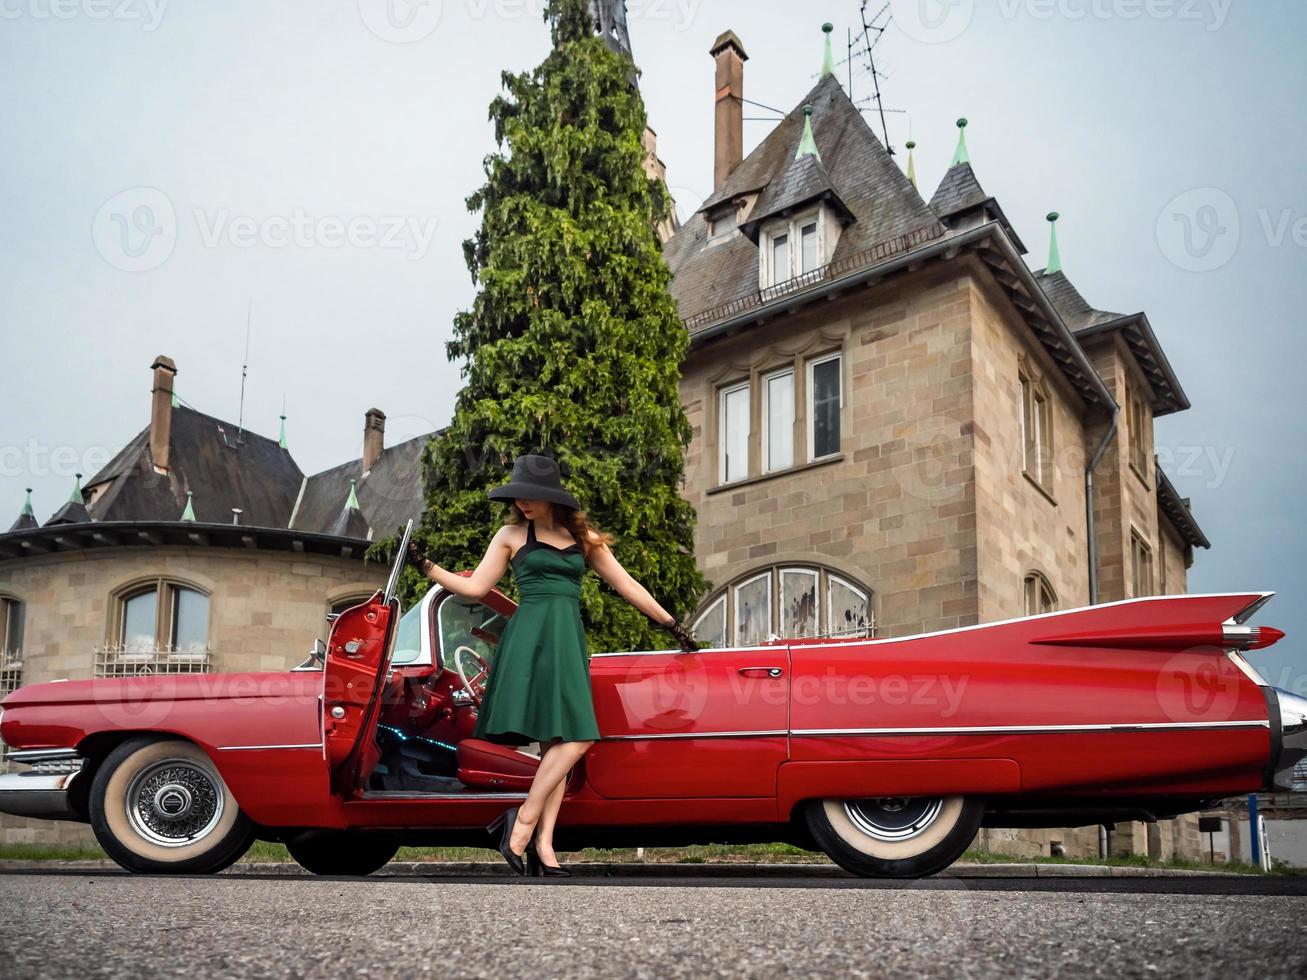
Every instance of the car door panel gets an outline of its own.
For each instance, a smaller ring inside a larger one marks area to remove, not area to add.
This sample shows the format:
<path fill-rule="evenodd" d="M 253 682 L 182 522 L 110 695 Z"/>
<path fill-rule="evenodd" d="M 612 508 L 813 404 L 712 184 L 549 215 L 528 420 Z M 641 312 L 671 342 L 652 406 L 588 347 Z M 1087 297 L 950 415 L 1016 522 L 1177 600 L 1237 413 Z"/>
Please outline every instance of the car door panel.
<path fill-rule="evenodd" d="M 586 778 L 594 791 L 609 799 L 767 797 L 775 795 L 777 767 L 788 758 L 789 656 L 786 646 L 702 651 L 694 653 L 665 652 L 600 655 L 591 659 L 591 678 L 601 739 L 585 756 Z"/>

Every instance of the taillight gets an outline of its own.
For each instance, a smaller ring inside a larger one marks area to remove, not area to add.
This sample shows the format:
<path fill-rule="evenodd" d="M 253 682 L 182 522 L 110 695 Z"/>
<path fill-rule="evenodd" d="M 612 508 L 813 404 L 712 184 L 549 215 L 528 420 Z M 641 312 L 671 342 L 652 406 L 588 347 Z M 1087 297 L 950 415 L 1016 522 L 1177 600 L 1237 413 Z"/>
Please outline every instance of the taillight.
<path fill-rule="evenodd" d="M 1272 627 L 1253 627 L 1227 624 L 1223 628 L 1223 634 L 1225 645 L 1238 649 L 1247 650 L 1263 649 L 1272 645 L 1285 636 L 1285 632 Z"/>

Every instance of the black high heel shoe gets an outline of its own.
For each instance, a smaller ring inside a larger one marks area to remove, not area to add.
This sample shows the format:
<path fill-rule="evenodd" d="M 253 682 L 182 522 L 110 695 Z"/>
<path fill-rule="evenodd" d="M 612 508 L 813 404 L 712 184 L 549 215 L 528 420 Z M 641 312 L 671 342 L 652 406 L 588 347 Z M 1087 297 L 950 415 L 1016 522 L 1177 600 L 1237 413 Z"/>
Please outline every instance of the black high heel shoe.
<path fill-rule="evenodd" d="M 505 859 L 512 871 L 519 876 L 525 876 L 526 872 L 522 857 L 511 850 L 510 843 L 512 833 L 518 813 L 519 807 L 513 807 L 503 813 L 499 816 L 486 827 L 488 833 L 492 834 L 502 830 L 498 846 L 498 850 Z"/>
<path fill-rule="evenodd" d="M 571 872 L 564 868 L 546 865 L 541 861 L 534 845 L 534 839 L 528 845 L 526 853 L 527 861 L 527 875 L 535 877 L 561 877 L 572 876 Z"/>

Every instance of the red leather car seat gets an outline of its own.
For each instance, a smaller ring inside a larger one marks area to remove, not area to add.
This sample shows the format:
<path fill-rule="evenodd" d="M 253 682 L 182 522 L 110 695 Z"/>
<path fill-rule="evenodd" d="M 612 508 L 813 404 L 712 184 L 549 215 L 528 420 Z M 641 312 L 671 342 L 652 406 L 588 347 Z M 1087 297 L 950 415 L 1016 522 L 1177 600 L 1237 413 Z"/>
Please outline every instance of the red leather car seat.
<path fill-rule="evenodd" d="M 457 775 L 459 780 L 469 786 L 491 789 L 513 789 L 528 790 L 539 765 L 539 760 L 512 747 L 474 738 L 468 738 L 459 742 L 457 748 Z"/>

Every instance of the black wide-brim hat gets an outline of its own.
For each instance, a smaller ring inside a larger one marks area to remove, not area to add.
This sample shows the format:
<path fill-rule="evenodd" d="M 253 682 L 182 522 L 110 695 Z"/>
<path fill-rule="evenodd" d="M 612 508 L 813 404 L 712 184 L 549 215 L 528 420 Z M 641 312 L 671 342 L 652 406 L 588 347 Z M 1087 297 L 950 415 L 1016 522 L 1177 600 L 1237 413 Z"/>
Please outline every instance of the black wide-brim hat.
<path fill-rule="evenodd" d="M 553 459 L 542 455 L 526 454 L 515 459 L 509 483 L 492 489 L 487 493 L 490 499 L 512 501 L 516 499 L 543 500 L 580 510 L 581 506 L 574 496 L 562 487 L 558 463 Z"/>

